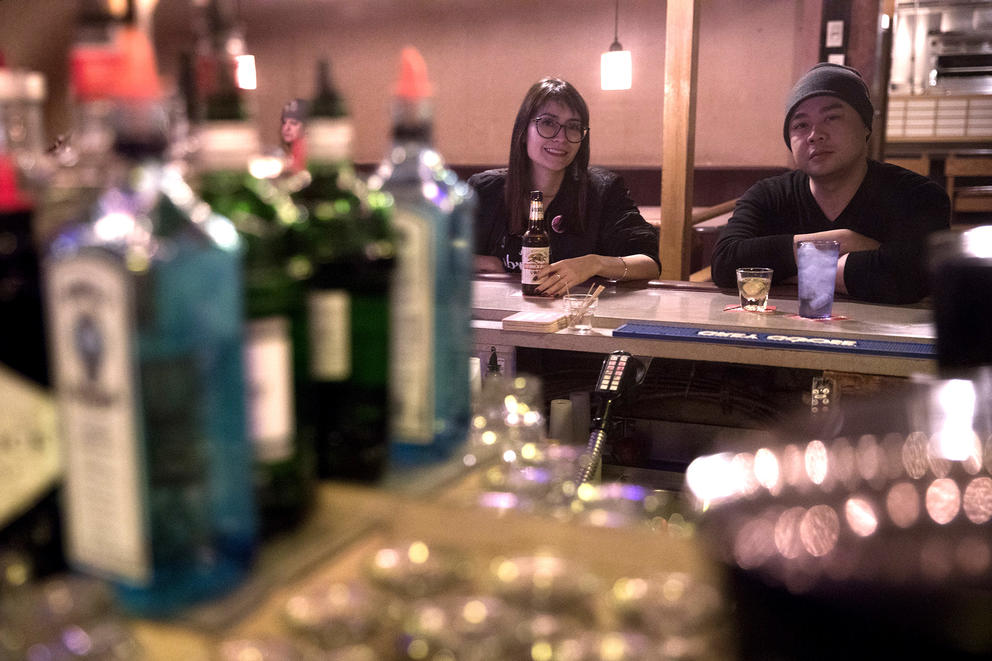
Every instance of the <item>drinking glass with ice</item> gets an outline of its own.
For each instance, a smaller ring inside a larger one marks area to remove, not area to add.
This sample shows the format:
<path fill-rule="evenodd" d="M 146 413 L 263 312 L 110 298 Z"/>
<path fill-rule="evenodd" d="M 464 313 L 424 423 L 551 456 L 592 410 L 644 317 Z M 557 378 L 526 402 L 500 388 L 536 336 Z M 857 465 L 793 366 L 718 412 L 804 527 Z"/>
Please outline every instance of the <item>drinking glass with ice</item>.
<path fill-rule="evenodd" d="M 827 318 L 831 316 L 833 299 L 834 299 L 837 264 L 839 256 L 839 242 L 830 240 L 812 240 L 799 242 L 797 251 L 799 316 L 809 318 Z"/>

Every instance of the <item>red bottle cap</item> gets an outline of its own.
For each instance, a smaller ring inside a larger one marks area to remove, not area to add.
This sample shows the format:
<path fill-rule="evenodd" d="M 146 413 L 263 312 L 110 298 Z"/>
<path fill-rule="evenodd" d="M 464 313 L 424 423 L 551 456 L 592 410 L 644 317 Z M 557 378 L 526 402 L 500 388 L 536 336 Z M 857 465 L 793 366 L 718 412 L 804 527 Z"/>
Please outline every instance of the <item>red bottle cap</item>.
<path fill-rule="evenodd" d="M 129 28 L 121 30 L 120 37 L 122 56 L 113 94 L 118 98 L 136 100 L 153 100 L 161 97 L 161 88 L 154 49 L 146 33 L 136 28 Z"/>
<path fill-rule="evenodd" d="M 395 89 L 396 95 L 405 99 L 416 100 L 430 97 L 432 93 L 432 86 L 428 78 L 426 64 L 418 50 L 413 47 L 406 47 L 401 51 L 400 76 Z"/>
<path fill-rule="evenodd" d="M 137 100 L 142 99 L 156 99 L 162 95 L 153 46 L 145 33 L 133 26 L 119 30 L 110 44 L 93 45 L 81 44 L 74 47 L 70 53 L 69 60 L 73 92 L 77 99 L 86 100 L 113 98 Z"/>
<path fill-rule="evenodd" d="M 16 169 L 14 165 L 6 154 L 0 154 L 0 212 L 22 211 L 31 207 L 28 199 L 19 188 Z"/>

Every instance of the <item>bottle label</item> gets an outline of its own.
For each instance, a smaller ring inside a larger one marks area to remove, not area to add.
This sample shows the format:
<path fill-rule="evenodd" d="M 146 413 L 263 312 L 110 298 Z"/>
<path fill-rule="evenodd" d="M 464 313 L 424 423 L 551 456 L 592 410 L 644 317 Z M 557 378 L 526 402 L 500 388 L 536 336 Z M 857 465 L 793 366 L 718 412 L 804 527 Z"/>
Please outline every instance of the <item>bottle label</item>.
<path fill-rule="evenodd" d="M 130 322 L 134 308 L 133 293 L 126 275 L 116 263 L 98 256 L 81 256 L 53 264 L 47 271 L 47 294 L 56 397 L 64 445 L 65 468 L 66 546 L 70 560 L 107 576 L 146 585 L 151 574 L 145 493 L 142 487 L 142 451 L 136 423 L 135 360 L 134 332 Z"/>
<path fill-rule="evenodd" d="M 352 370 L 351 359 L 351 308 L 349 294 L 343 290 L 319 290 L 311 293 L 308 298 L 308 321 L 310 349 L 311 353 L 310 366 L 311 376 L 317 381 L 344 381 L 350 378 Z"/>
<path fill-rule="evenodd" d="M 521 250 L 521 284 L 537 284 L 537 272 L 549 264 L 549 247 L 523 247 Z"/>
<path fill-rule="evenodd" d="M 393 436 L 409 444 L 427 445 L 433 442 L 435 401 L 434 368 L 435 359 L 434 332 L 434 272 L 436 262 L 432 247 L 432 231 L 430 219 L 397 206 L 392 221 L 397 235 L 397 264 L 394 273 L 391 300 L 391 338 L 390 355 L 391 425 Z"/>
<path fill-rule="evenodd" d="M 291 457 L 294 449 L 295 417 L 294 412 L 292 352 L 289 320 L 283 316 L 251 320 L 247 325 L 245 349 L 245 369 L 248 392 L 249 431 L 256 459 L 263 462 L 281 461 Z"/>
<path fill-rule="evenodd" d="M 321 118 L 312 118 L 307 121 L 305 139 L 310 156 L 326 162 L 340 162 L 349 160 L 351 156 L 351 147 L 354 132 L 352 122 L 346 118 L 335 119 Z"/>
<path fill-rule="evenodd" d="M 61 457 L 53 398 L 46 390 L 0 364 L 0 398 L 4 411 L 0 418 L 0 487 L 0 529 L 35 504 L 56 482 L 62 473 Z"/>

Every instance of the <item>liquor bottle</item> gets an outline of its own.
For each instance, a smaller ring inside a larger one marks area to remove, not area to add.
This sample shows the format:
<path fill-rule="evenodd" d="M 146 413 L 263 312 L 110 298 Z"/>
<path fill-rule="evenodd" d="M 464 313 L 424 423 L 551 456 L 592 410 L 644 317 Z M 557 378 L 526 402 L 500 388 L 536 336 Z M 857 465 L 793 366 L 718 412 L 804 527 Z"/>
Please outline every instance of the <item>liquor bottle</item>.
<path fill-rule="evenodd" d="M 305 423 L 314 435 L 319 477 L 373 482 L 383 474 L 388 457 L 389 295 L 395 259 L 389 220 L 389 199 L 381 193 L 370 193 L 357 176 L 350 159 L 351 124 L 339 100 L 331 103 L 327 63 L 318 66 L 317 98 L 313 100 L 306 126 L 309 183 L 294 193 L 294 198 L 304 211 L 305 219 L 293 227 L 301 255 L 306 255 L 312 271 L 307 283 L 308 338 L 310 346 Z"/>
<path fill-rule="evenodd" d="M 495 346 L 490 346 L 490 353 L 487 364 L 487 372 L 486 374 L 487 378 L 491 376 L 501 376 L 502 370 L 499 360 L 498 354 Z"/>
<path fill-rule="evenodd" d="M 65 569 L 62 513 L 64 464 L 57 428 L 45 329 L 39 247 L 66 218 L 79 214 L 92 202 L 105 174 L 105 154 L 110 145 L 105 88 L 109 80 L 106 63 L 117 56 L 115 28 L 125 16 L 114 15 L 109 7 L 96 8 L 94 3 L 84 2 L 79 5 L 76 32 L 70 54 L 73 124 L 71 142 L 59 135 L 58 148 L 48 155 L 41 112 L 46 93 L 44 77 L 36 73 L 0 68 L 0 192 L 0 357 L 0 401 L 4 402 L 4 414 L 0 416 L 0 510 L 0 555 L 13 560 L 22 576 L 35 580 Z"/>
<path fill-rule="evenodd" d="M 245 372 L 247 383 L 248 432 L 254 451 L 254 480 L 261 532 L 265 536 L 293 527 L 303 519 L 313 501 L 315 476 L 311 438 L 304 439 L 299 432 L 297 402 L 306 365 L 306 331 L 304 311 L 304 277 L 294 266 L 290 229 L 300 216 L 289 195 L 279 189 L 271 179 L 252 176 L 249 165 L 257 160 L 261 151 L 257 131 L 247 119 L 248 111 L 240 101 L 232 67 L 219 62 L 217 89 L 205 99 L 205 121 L 197 128 L 198 149 L 193 159 L 195 190 L 213 211 L 233 221 L 244 244 L 243 271 L 246 322 L 245 335 Z"/>
<path fill-rule="evenodd" d="M 141 616 L 165 616 L 196 601 L 229 591 L 247 575 L 256 547 L 254 501 L 251 490 L 251 448 L 247 441 L 242 356 L 242 296 L 239 237 L 231 222 L 207 210 L 176 171 L 163 165 L 167 139 L 151 43 L 137 29 L 128 34 L 118 71 L 114 105 L 114 139 L 111 181 L 83 223 L 63 228 L 48 245 L 44 276 L 56 399 L 65 449 L 65 513 L 67 555 L 76 568 L 112 579 L 121 606 Z"/>
<path fill-rule="evenodd" d="M 59 504 L 61 463 L 52 396 L 49 388 L 48 363 L 45 342 L 38 253 L 32 235 L 32 200 L 22 187 L 13 154 L 7 152 L 5 106 L 14 100 L 14 73 L 0 68 L 0 320 L 0 399 L 3 403 L 3 413 L 0 417 L 0 529 L 0 557 L 11 564 L 9 571 L 17 570 L 19 579 L 42 577 L 65 568 L 62 547 Z M 7 581 L 0 577 L 0 594 Z"/>
<path fill-rule="evenodd" d="M 472 246 L 472 221 L 475 199 L 467 185 L 446 168 L 440 154 L 432 148 L 432 114 L 430 84 L 422 57 L 414 48 L 407 48 L 402 51 L 399 82 L 394 105 L 393 146 L 372 179 L 372 186 L 390 194 L 396 200 L 393 221 L 398 243 L 398 263 L 392 295 L 391 364 L 390 385 L 392 396 L 391 460 L 399 466 L 444 460 L 466 439 L 471 406 L 469 380 Z"/>
<path fill-rule="evenodd" d="M 543 195 L 541 191 L 532 191 L 530 200 L 529 225 L 522 238 L 521 273 L 522 295 L 527 296 L 535 296 L 539 295 L 536 282 L 536 273 L 549 263 L 550 244 L 549 237 L 544 225 Z"/>

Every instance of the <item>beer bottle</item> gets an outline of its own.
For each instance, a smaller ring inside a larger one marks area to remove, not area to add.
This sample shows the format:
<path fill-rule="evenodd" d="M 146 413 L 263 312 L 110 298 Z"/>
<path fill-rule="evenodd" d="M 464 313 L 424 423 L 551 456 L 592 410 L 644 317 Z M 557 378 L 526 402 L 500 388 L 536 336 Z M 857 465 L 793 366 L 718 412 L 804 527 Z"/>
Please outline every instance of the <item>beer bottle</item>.
<path fill-rule="evenodd" d="M 549 263 L 550 243 L 548 234 L 544 227 L 543 195 L 541 191 L 532 191 L 531 195 L 528 230 L 523 235 L 522 245 L 521 276 L 522 292 L 524 296 L 538 296 L 536 277 L 537 272 Z"/>

